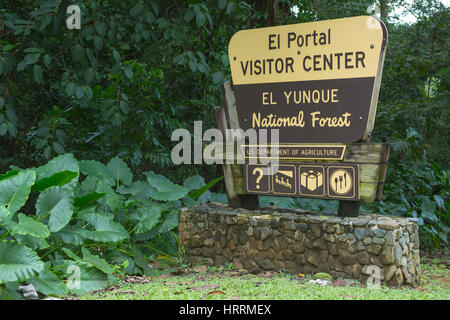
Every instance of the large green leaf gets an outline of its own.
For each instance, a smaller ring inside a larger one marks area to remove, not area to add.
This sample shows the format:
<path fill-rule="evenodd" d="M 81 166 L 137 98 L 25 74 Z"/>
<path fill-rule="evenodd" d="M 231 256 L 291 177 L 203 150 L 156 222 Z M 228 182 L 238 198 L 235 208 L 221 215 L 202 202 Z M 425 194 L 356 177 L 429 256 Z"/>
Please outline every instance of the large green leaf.
<path fill-rule="evenodd" d="M 7 221 L 11 219 L 12 217 L 12 213 L 6 208 L 2 206 L 1 208 L 0 206 L 0 222 L 3 221 Z"/>
<path fill-rule="evenodd" d="M 84 247 L 82 247 L 83 259 L 85 262 L 89 263 L 98 269 L 102 271 L 107 274 L 112 274 L 114 270 L 105 260 L 101 258 L 96 255 L 91 254 L 89 250 Z"/>
<path fill-rule="evenodd" d="M 4 174 L 0 174 L 0 181 L 16 175 L 20 172 L 20 170 L 14 169 L 12 170 L 11 170 Z"/>
<path fill-rule="evenodd" d="M 66 171 L 74 172 L 77 174 L 69 181 L 64 184 L 71 187 L 75 186 L 78 180 L 79 172 L 80 170 L 78 162 L 73 155 L 69 153 L 56 157 L 50 161 L 46 164 L 36 169 L 37 176 L 39 181 L 44 178 L 49 178 L 56 174 Z M 58 176 L 53 178 L 56 179 Z M 58 177 L 61 178 L 61 176 Z"/>
<path fill-rule="evenodd" d="M 36 220 L 21 213 L 19 213 L 18 217 L 19 221 L 18 223 L 11 221 L 5 222 L 5 225 L 8 231 L 9 231 L 13 234 L 28 235 L 33 237 L 44 238 L 44 239 L 50 235 L 50 233 L 46 225 L 37 221 Z"/>
<path fill-rule="evenodd" d="M 181 186 L 175 184 L 165 177 L 161 175 L 155 174 L 153 171 L 145 173 L 148 183 L 158 191 L 152 196 L 157 200 L 162 201 L 172 201 L 180 199 L 187 195 L 189 191 L 186 187 Z"/>
<path fill-rule="evenodd" d="M 37 254 L 29 248 L 13 241 L 5 240 L 0 241 L 0 283 L 19 281 L 25 280 L 33 276 L 44 269 L 44 263 L 39 258 Z"/>
<path fill-rule="evenodd" d="M 139 208 L 133 213 L 132 217 L 139 221 L 135 228 L 135 233 L 141 233 L 149 231 L 155 227 L 158 223 L 160 219 L 162 213 L 165 208 L 164 207 L 155 205 L 151 207 L 143 207 Z"/>
<path fill-rule="evenodd" d="M 49 228 L 51 232 L 56 232 L 60 230 L 69 223 L 73 213 L 73 200 L 74 196 L 71 190 L 64 189 L 61 187 L 50 187 L 41 193 L 36 203 L 36 212 L 39 217 L 42 217 L 50 213 L 50 217 L 48 222 Z"/>
<path fill-rule="evenodd" d="M 100 214 L 86 214 L 81 218 L 94 227 L 95 231 L 93 230 L 88 230 L 84 229 L 81 233 L 83 237 L 96 241 L 103 242 L 116 242 L 124 240 L 128 238 L 128 233 L 122 225 L 117 223 L 113 221 L 113 217 Z"/>
<path fill-rule="evenodd" d="M 2 288 L 0 285 L 0 301 L 3 300 L 25 300 L 25 299 L 22 294 L 18 291 L 19 286 L 20 288 L 20 283 L 16 282 L 9 282 L 4 285 L 5 288 L 2 292 Z"/>
<path fill-rule="evenodd" d="M 82 245 L 84 242 L 81 232 L 82 225 L 79 221 L 76 225 L 72 225 L 68 224 L 62 229 L 54 234 L 54 236 L 61 239 L 64 243 L 76 245 Z"/>
<path fill-rule="evenodd" d="M 106 288 L 110 282 L 114 278 L 109 275 L 93 267 L 89 264 L 84 262 L 76 261 L 65 261 L 64 268 L 65 273 L 67 276 L 67 280 L 66 287 L 69 292 L 74 293 L 80 295 L 92 291 Z"/>
<path fill-rule="evenodd" d="M 74 201 L 74 206 L 82 209 L 94 203 L 98 200 L 102 198 L 107 194 L 105 193 L 92 192 L 75 198 Z"/>
<path fill-rule="evenodd" d="M 144 274 L 148 275 L 152 273 L 152 269 L 149 267 L 147 259 L 143 253 L 136 247 L 131 247 L 130 250 L 134 257 L 134 260 L 137 266 L 141 268 L 143 270 Z"/>
<path fill-rule="evenodd" d="M 36 178 L 36 174 L 34 170 L 27 170 L 20 172 L 16 175 L 9 176 L 9 177 L 0 181 L 0 206 L 7 206 L 7 209 L 13 214 L 23 206 L 27 200 L 31 189 L 31 187 L 34 183 Z"/>
<path fill-rule="evenodd" d="M 185 181 L 184 179 L 183 186 L 185 187 L 190 191 L 192 191 L 196 189 L 198 189 L 206 185 L 205 179 L 202 177 L 198 175 L 193 175 L 195 176 L 188 177 Z"/>
<path fill-rule="evenodd" d="M 49 245 L 45 238 L 39 237 L 35 237 L 27 235 L 14 234 L 13 236 L 18 242 L 27 246 L 34 250 L 40 250 L 49 248 Z"/>
<path fill-rule="evenodd" d="M 63 246 L 62 251 L 65 253 L 71 258 L 76 261 L 83 262 L 82 258 L 81 258 L 72 251 L 70 249 L 66 248 L 65 249 Z"/>
<path fill-rule="evenodd" d="M 123 203 L 124 197 L 121 195 L 116 193 L 112 188 L 105 180 L 101 180 L 97 182 L 96 190 L 94 190 L 98 193 L 105 193 L 104 199 L 100 202 L 109 206 L 110 210 L 113 211 L 117 210 L 121 205 Z"/>
<path fill-rule="evenodd" d="M 112 186 L 115 185 L 115 181 L 113 177 L 114 176 L 110 169 L 102 163 L 94 160 L 84 160 L 80 161 L 80 169 L 83 174 L 88 176 L 92 176 L 98 178 L 98 179 L 107 181 L 108 184 Z"/>
<path fill-rule="evenodd" d="M 58 172 L 48 177 L 42 178 L 36 182 L 32 189 L 38 191 L 42 191 L 52 186 L 61 186 L 70 183 L 73 179 L 77 177 L 79 173 L 77 172 L 65 170 L 64 171 Z"/>
<path fill-rule="evenodd" d="M 109 249 L 106 249 L 103 254 L 108 261 L 113 264 L 118 265 L 123 265 L 127 260 L 128 262 L 128 266 L 123 270 L 128 274 L 142 274 L 140 270 L 137 266 L 133 258 L 129 255 L 117 250 L 113 248 Z"/>
<path fill-rule="evenodd" d="M 126 185 L 130 185 L 132 181 L 133 177 L 132 172 L 124 161 L 118 157 L 114 157 L 116 158 L 111 159 L 107 165 L 107 166 L 110 170 L 112 173 L 113 177 L 116 182 L 119 181 Z"/>
<path fill-rule="evenodd" d="M 223 176 L 222 176 L 211 181 L 207 184 L 189 192 L 188 196 L 195 200 L 197 200 L 206 192 L 211 188 L 217 183 L 223 179 Z"/>
<path fill-rule="evenodd" d="M 129 186 L 121 186 L 116 190 L 121 194 L 125 194 L 132 195 L 128 198 L 131 200 L 145 201 L 150 199 L 154 194 L 157 191 L 146 182 L 142 181 L 135 181 Z"/>
<path fill-rule="evenodd" d="M 62 296 L 66 293 L 66 289 L 64 283 L 52 272 L 44 268 L 39 274 L 39 275 L 32 278 L 27 282 L 31 283 L 37 291 L 47 296 L 50 295 Z"/>
<path fill-rule="evenodd" d="M 424 218 L 434 222 L 438 222 L 439 220 L 435 213 L 436 206 L 436 202 L 429 200 L 425 200 L 421 207 L 422 211 L 422 217 L 424 217 Z"/>
<path fill-rule="evenodd" d="M 162 233 L 169 231 L 177 227 L 179 223 L 179 212 L 176 210 L 170 210 L 164 217 L 163 223 L 161 224 L 159 228 L 159 232 Z"/>

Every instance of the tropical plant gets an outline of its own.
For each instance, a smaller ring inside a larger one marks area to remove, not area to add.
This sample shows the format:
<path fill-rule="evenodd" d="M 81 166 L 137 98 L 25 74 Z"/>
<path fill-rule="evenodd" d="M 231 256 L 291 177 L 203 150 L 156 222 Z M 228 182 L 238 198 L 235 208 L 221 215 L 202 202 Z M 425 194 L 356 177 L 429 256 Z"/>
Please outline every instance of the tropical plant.
<path fill-rule="evenodd" d="M 106 164 L 92 160 L 77 161 L 72 154 L 64 154 L 37 168 L 23 169 L 15 168 L 0 176 L 0 298 L 14 297 L 18 285 L 25 282 L 33 284 L 37 291 L 45 295 L 62 295 L 66 293 L 82 293 L 104 287 L 119 274 L 131 274 L 150 275 L 155 273 L 147 263 L 159 255 L 176 255 L 178 248 L 176 229 L 178 225 L 179 209 L 183 206 L 190 206 L 221 197 L 207 190 L 223 178 L 218 178 L 207 184 L 201 176 L 193 176 L 185 180 L 183 185 L 174 184 L 168 179 L 151 171 L 145 173 L 145 180 L 134 180 L 130 169 L 122 159 L 115 157 Z"/>

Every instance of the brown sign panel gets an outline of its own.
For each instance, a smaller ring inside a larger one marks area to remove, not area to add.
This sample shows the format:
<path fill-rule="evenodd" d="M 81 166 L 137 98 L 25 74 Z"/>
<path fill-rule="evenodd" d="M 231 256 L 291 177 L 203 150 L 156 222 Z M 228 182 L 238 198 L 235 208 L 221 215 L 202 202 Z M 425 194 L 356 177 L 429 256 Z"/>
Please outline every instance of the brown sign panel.
<path fill-rule="evenodd" d="M 240 31 L 232 37 L 229 46 L 229 53 L 239 124 L 242 129 L 279 129 L 280 144 L 319 143 L 351 143 L 367 138 L 372 132 L 387 37 L 386 28 L 382 22 L 373 17 L 363 16 L 348 18 Z"/>
<path fill-rule="evenodd" d="M 289 164 L 279 164 L 277 169 L 268 165 L 256 164 L 245 164 L 245 171 L 244 178 L 245 192 L 251 194 L 282 196 L 316 198 L 325 199 L 348 200 L 358 201 L 360 199 L 359 194 L 359 164 L 331 164 L 315 163 L 311 164 L 295 163 Z"/>

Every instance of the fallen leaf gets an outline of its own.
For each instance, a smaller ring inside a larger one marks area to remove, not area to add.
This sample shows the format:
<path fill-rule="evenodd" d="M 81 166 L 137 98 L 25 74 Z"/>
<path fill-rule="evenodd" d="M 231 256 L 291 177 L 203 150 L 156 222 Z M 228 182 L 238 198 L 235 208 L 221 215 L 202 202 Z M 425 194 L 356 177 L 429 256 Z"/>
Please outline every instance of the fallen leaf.
<path fill-rule="evenodd" d="M 161 275 L 156 278 L 160 279 L 167 279 L 168 277 L 168 275 Z"/>
<path fill-rule="evenodd" d="M 220 294 L 224 295 L 225 293 L 222 291 L 212 291 L 207 294 L 209 295 L 216 294 Z"/>
<path fill-rule="evenodd" d="M 181 291 L 179 292 L 173 292 L 174 295 L 178 295 L 183 293 Z"/>
<path fill-rule="evenodd" d="M 174 286 L 178 284 L 178 282 L 174 281 L 170 282 L 166 282 L 165 285 L 170 286 Z"/>
<path fill-rule="evenodd" d="M 298 276 L 304 278 L 305 276 L 305 274 L 298 274 Z"/>

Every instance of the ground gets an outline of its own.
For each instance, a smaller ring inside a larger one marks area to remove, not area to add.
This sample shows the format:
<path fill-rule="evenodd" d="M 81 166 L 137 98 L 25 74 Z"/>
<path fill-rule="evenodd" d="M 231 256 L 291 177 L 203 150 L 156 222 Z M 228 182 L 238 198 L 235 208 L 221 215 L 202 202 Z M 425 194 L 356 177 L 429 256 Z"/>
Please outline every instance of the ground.
<path fill-rule="evenodd" d="M 285 300 L 321 299 L 344 300 L 360 299 L 369 300 L 397 300 L 406 299 L 429 300 L 450 300 L 450 255 L 437 252 L 427 252 L 422 258 L 422 284 L 416 288 L 405 287 L 399 288 L 390 288 L 383 286 L 370 288 L 356 280 L 346 279 L 335 279 L 326 286 L 309 283 L 313 275 L 296 275 L 281 273 L 268 272 L 257 274 L 252 274 L 242 270 L 235 270 L 233 265 L 218 267 L 196 266 L 189 268 L 162 268 L 160 277 L 139 277 L 131 276 L 121 279 L 106 289 L 76 297 L 72 296 L 66 298 L 70 299 L 103 300 L 198 300 L 224 299 L 229 300 L 262 300 L 266 299 Z"/>

